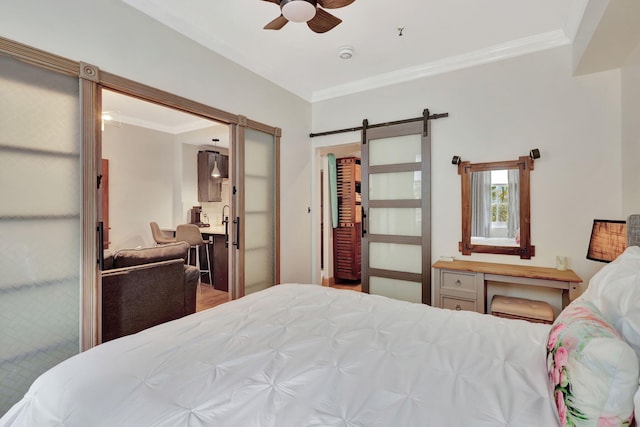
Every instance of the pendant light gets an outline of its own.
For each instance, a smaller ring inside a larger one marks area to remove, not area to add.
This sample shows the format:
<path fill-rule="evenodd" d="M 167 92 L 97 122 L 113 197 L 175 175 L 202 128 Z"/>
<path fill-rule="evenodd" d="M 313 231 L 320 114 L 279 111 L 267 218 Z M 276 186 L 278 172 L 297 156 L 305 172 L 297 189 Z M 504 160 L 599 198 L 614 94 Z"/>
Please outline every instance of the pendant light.
<path fill-rule="evenodd" d="M 212 171 L 211 176 L 214 178 L 219 178 L 221 175 L 217 165 L 217 154 L 214 163 L 214 167 Z"/>
<path fill-rule="evenodd" d="M 216 152 L 216 157 L 214 161 L 214 165 L 213 169 L 211 173 L 211 177 L 216 178 L 220 178 L 221 174 L 217 164 L 217 158 L 220 154 Z M 217 141 L 219 141 L 219 139 L 215 138 L 211 140 L 214 142 L 214 145 L 217 149 Z"/>

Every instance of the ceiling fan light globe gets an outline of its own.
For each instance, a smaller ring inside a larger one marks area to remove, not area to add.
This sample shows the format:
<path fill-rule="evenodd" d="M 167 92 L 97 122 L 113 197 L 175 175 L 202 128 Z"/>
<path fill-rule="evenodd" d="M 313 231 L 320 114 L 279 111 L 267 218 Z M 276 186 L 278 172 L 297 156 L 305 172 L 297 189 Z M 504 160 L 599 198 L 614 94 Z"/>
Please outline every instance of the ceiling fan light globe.
<path fill-rule="evenodd" d="M 291 0 L 283 4 L 281 10 L 283 16 L 288 20 L 292 22 L 307 22 L 315 16 L 316 12 L 316 7 L 314 3 L 303 0 Z"/>

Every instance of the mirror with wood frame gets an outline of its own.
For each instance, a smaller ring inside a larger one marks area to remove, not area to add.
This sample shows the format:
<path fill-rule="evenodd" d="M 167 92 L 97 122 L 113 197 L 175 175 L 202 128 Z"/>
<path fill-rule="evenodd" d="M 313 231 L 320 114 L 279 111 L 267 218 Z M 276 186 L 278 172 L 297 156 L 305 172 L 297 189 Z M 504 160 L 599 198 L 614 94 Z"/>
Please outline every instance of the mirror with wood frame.
<path fill-rule="evenodd" d="M 530 172 L 533 168 L 533 157 L 523 156 L 517 160 L 485 163 L 471 163 L 467 161 L 458 163 L 458 172 L 461 177 L 462 199 L 462 240 L 459 244 L 459 250 L 464 255 L 475 253 L 485 253 L 509 255 L 518 255 L 522 259 L 529 259 L 535 255 L 535 247 L 531 245 L 530 224 Z"/>

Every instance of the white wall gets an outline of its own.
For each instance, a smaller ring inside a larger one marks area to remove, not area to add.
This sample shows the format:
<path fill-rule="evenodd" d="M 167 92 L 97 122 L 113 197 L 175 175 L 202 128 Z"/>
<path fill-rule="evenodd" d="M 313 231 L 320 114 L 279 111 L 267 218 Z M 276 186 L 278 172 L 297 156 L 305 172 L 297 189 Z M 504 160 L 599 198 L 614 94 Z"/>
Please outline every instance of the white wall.
<path fill-rule="evenodd" d="M 449 113 L 450 117 L 432 121 L 432 260 L 444 254 L 462 258 L 457 248 L 461 235 L 460 179 L 450 157 L 457 155 L 472 162 L 511 160 L 528 153 L 531 148 L 539 148 L 542 156 L 535 164 L 531 177 L 531 220 L 532 242 L 536 248 L 536 256 L 531 260 L 522 260 L 513 256 L 475 254 L 463 259 L 555 267 L 555 255 L 567 255 L 570 267 L 587 282 L 602 265 L 585 258 L 593 218 L 618 218 L 622 217 L 620 121 L 620 70 L 572 78 L 572 60 L 570 47 L 563 47 L 348 96 L 313 104 L 313 132 L 358 126 L 365 117 L 371 124 L 420 116 L 425 107 L 433 113 Z M 353 133 L 313 139 L 314 147 L 354 141 Z"/>
<path fill-rule="evenodd" d="M 124 248 L 149 247 L 153 245 L 149 222 L 154 221 L 162 227 L 173 226 L 174 162 L 174 135 L 128 125 L 122 123 L 121 127 L 106 125 L 103 134 L 103 158 L 109 159 L 109 206 L 110 244 L 109 248 L 113 251 Z"/>
<path fill-rule="evenodd" d="M 282 128 L 281 185 L 281 280 L 285 282 L 308 282 L 310 278 L 310 222 L 307 208 L 310 204 L 309 134 L 311 126 L 311 104 L 182 36 L 117 0 L 60 0 L 55 2 L 36 0 L 3 0 L 0 16 L 0 36 L 74 60 L 88 62 L 112 73 L 236 114 L 241 114 L 258 121 Z"/>
<path fill-rule="evenodd" d="M 640 213 L 640 120 L 637 119 L 640 115 L 640 45 L 637 46 L 622 69 L 622 170 L 623 212 L 625 216 Z"/>

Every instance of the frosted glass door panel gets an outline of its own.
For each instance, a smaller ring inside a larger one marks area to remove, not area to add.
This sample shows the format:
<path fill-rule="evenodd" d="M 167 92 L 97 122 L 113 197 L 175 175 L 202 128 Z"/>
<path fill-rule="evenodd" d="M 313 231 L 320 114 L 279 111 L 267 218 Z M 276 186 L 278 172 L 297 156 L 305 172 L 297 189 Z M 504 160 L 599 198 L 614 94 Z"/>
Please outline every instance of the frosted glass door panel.
<path fill-rule="evenodd" d="M 429 243 L 425 236 L 428 231 L 428 209 L 429 169 L 424 163 L 428 160 L 430 151 L 429 132 L 425 132 L 426 123 L 414 121 L 366 130 L 366 139 L 362 147 L 363 204 L 362 289 L 367 292 L 415 302 L 430 303 L 430 262 Z"/>
<path fill-rule="evenodd" d="M 247 176 L 245 179 L 245 185 L 247 190 L 252 191 L 251 196 L 245 200 L 245 208 L 248 212 L 264 214 L 273 208 L 273 194 L 263 191 L 257 191 L 265 188 L 270 185 L 268 176 Z"/>
<path fill-rule="evenodd" d="M 273 239 L 273 235 L 270 218 L 263 214 L 259 213 L 249 213 L 245 215 L 246 226 L 245 224 L 245 233 L 252 236 L 250 239 L 245 239 L 245 247 L 247 250 L 261 248 L 265 247 L 265 242 L 269 242 Z"/>
<path fill-rule="evenodd" d="M 240 248 L 244 253 L 244 293 L 249 294 L 275 285 L 275 206 L 276 164 L 275 141 L 273 135 L 247 128 L 245 135 L 244 184 L 244 199 L 245 203 L 244 220 L 244 248 Z"/>
<path fill-rule="evenodd" d="M 265 275 L 265 273 L 272 269 L 273 261 L 271 251 L 267 248 L 263 247 L 255 249 L 247 248 L 245 250 L 245 263 L 249 267 L 245 269 L 245 294 L 248 294 L 263 290 L 273 286 L 273 280 L 269 279 L 270 275 Z"/>
<path fill-rule="evenodd" d="M 1 56 L 0 61 L 0 193 L 2 197 L 0 204 L 0 299 L 0 416 L 23 396 L 34 379 L 48 369 L 79 352 L 80 344 L 81 198 L 80 119 L 79 83 L 77 78 L 62 75 Z"/>
<path fill-rule="evenodd" d="M 368 231 L 372 234 L 398 235 L 407 236 L 420 236 L 422 231 L 422 213 L 421 208 L 369 208 L 369 217 L 370 225 Z"/>
<path fill-rule="evenodd" d="M 246 172 L 247 176 L 266 177 L 274 176 L 275 166 L 274 161 L 275 157 L 274 148 L 274 136 L 252 129 L 247 129 L 245 135 L 245 148 L 246 152 L 245 161 Z"/>
<path fill-rule="evenodd" d="M 421 135 L 405 135 L 381 139 L 373 139 L 369 141 L 369 165 L 373 166 L 395 164 L 420 162 L 422 157 Z"/>
<path fill-rule="evenodd" d="M 385 173 L 371 174 L 369 177 L 369 200 L 404 200 L 411 199 L 415 200 L 421 198 L 421 175 L 419 171 L 414 172 L 405 172 Z"/>
<path fill-rule="evenodd" d="M 63 281 L 69 278 L 79 280 L 78 271 L 71 271 L 69 266 L 78 262 L 79 236 L 73 236 L 77 233 L 78 215 L 69 215 L 68 219 L 61 217 L 53 224 L 48 221 L 36 222 L 30 222 L 26 220 L 0 221 L 0 252 L 2 256 L 0 263 L 4 269 L 0 277 L 0 302 L 4 301 L 5 296 L 3 292 L 12 287 L 20 284 L 56 281 Z M 0 345 L 0 353 L 7 348 Z M 6 313 L 0 311 L 0 319 Z M 0 331 L 0 342 L 3 338 L 2 331 Z M 38 244 L 28 244 L 35 241 Z"/>
<path fill-rule="evenodd" d="M 422 270 L 422 251 L 420 246 L 416 245 L 411 245 L 388 243 L 370 243 L 369 250 L 369 268 L 400 271 L 420 274 Z"/>
<path fill-rule="evenodd" d="M 59 157 L 51 153 L 23 152 L 12 152 L 4 151 L 0 157 L 0 194 L 3 200 L 0 204 L 0 216 L 42 215 L 45 211 L 47 215 L 78 215 L 79 194 L 72 191 L 61 191 L 55 189 L 78 188 L 79 171 L 78 166 L 79 156 L 68 157 L 64 156 Z M 33 169 L 38 164 L 36 173 L 25 173 Z M 28 175 L 29 179 L 18 179 L 23 174 Z M 8 200 L 19 201 L 18 203 L 9 203 Z"/>
<path fill-rule="evenodd" d="M 421 283 L 370 276 L 370 293 L 400 300 L 403 300 L 411 302 L 420 303 L 422 299 L 422 287 Z"/>

